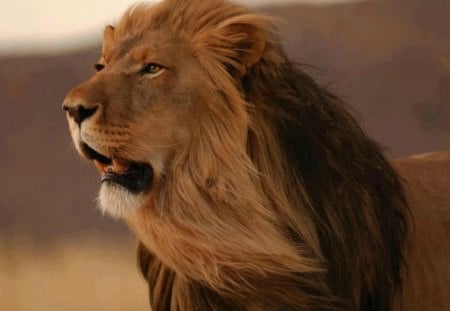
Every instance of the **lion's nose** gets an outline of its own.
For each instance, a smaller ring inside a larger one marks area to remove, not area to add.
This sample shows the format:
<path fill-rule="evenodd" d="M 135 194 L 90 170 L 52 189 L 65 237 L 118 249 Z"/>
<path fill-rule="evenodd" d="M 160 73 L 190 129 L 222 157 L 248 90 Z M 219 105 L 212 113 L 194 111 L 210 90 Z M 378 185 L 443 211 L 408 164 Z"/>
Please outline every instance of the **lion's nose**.
<path fill-rule="evenodd" d="M 73 105 L 68 104 L 70 103 L 64 103 L 62 107 L 74 121 L 80 125 L 83 121 L 91 116 L 95 113 L 98 108 L 98 106 L 93 107 L 91 108 L 87 108 L 81 104 Z"/>

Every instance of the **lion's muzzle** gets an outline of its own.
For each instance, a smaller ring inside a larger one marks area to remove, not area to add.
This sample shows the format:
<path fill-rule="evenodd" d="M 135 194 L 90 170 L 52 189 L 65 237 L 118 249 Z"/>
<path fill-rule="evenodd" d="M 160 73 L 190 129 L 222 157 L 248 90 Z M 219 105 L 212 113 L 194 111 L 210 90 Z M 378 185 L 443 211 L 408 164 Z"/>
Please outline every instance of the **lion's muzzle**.
<path fill-rule="evenodd" d="M 102 184 L 104 187 L 113 189 L 117 184 L 129 192 L 136 194 L 150 190 L 153 177 L 153 169 L 150 164 L 144 163 L 138 159 L 131 159 L 123 155 L 122 151 L 126 146 L 128 142 L 127 128 L 125 125 L 119 126 L 105 119 L 105 92 L 96 79 L 92 79 L 71 90 L 66 97 L 62 106 L 63 110 L 66 111 L 68 122 L 75 145 L 81 156 L 86 158 L 94 163 L 101 175 Z"/>

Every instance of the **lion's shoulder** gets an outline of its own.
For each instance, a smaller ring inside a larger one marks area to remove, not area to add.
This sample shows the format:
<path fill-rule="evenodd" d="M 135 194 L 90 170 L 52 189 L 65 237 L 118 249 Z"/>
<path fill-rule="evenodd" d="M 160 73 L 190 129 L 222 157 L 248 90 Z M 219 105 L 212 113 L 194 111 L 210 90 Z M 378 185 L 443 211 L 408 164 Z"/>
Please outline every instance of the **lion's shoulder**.
<path fill-rule="evenodd" d="M 447 285 L 450 281 L 450 267 L 447 262 L 450 255 L 450 245 L 449 241 L 450 233 L 450 152 L 435 152 L 411 156 L 391 161 L 393 165 L 401 176 L 412 216 L 413 223 L 409 242 L 409 246 L 407 255 L 408 261 L 404 285 L 404 310 L 442 310 L 447 307 L 450 290 Z M 420 283 L 420 290 L 416 285 Z"/>
<path fill-rule="evenodd" d="M 393 165 L 404 179 L 408 185 L 416 190 L 421 189 L 426 190 L 430 195 L 434 194 L 434 197 L 440 197 L 448 201 L 450 207 L 450 152 L 432 152 L 430 153 L 419 154 L 399 159 L 392 160 Z"/>

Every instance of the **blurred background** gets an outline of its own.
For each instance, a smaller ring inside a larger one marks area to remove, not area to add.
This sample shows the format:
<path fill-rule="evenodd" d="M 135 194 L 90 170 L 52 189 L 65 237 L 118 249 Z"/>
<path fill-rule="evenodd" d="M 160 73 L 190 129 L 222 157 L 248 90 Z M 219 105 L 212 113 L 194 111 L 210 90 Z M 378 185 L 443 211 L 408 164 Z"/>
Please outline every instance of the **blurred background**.
<path fill-rule="evenodd" d="M 17 0 L 2 4 L 0 15 L 0 275 L 0 310 L 10 311 L 71 310 L 147 310 L 146 286 L 138 273 L 135 258 L 135 241 L 131 233 L 121 224 L 101 215 L 94 203 L 99 185 L 98 173 L 90 164 L 80 159 L 72 146 L 61 105 L 67 90 L 93 74 L 93 64 L 98 60 L 103 26 L 113 23 L 134 0 L 98 1 Z M 282 41 L 292 61 L 312 65 L 305 67 L 309 73 L 347 101 L 367 132 L 383 145 L 388 156 L 395 157 L 430 151 L 450 149 L 450 13 L 450 0 L 375 0 L 245 1 L 241 2 L 283 20 L 278 23 Z"/>

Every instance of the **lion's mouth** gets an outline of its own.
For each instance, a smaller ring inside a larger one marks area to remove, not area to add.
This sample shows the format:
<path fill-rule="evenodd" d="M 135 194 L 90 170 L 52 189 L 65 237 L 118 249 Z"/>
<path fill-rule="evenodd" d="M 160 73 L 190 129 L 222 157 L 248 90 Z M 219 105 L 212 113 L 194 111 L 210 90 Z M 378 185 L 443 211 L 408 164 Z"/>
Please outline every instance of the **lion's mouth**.
<path fill-rule="evenodd" d="M 150 190 L 153 177 L 153 170 L 151 165 L 145 163 L 129 161 L 124 159 L 110 158 L 98 152 L 83 142 L 82 147 L 83 154 L 89 159 L 92 160 L 99 171 L 102 177 L 101 179 L 102 183 L 110 183 L 117 184 L 125 188 L 132 193 L 138 193 Z"/>

